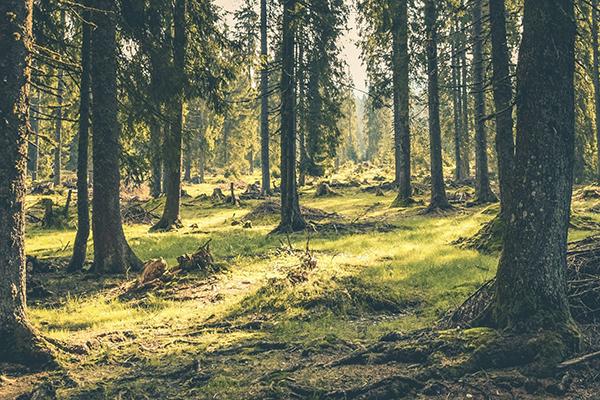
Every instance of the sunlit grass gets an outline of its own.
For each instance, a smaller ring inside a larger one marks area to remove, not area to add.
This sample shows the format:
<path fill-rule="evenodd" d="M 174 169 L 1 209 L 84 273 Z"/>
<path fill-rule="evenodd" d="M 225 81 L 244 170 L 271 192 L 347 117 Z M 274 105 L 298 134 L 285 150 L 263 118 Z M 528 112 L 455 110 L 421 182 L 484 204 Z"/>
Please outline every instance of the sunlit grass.
<path fill-rule="evenodd" d="M 354 189 L 343 190 L 343 197 L 314 198 L 314 188 L 303 191 L 301 204 L 340 214 L 346 221 L 377 221 L 395 226 L 392 231 L 349 235 L 341 234 L 298 233 L 290 236 L 289 241 L 295 249 L 304 249 L 307 243 L 317 259 L 317 268 L 310 272 L 306 281 L 292 284 L 285 279 L 286 273 L 302 261 L 295 255 L 281 255 L 277 250 L 288 238 L 268 235 L 277 223 L 277 216 L 256 222 L 251 230 L 232 225 L 232 220 L 241 218 L 260 202 L 252 201 L 240 207 L 214 206 L 211 202 L 185 198 L 182 207 L 183 228 L 176 232 L 150 233 L 147 225 L 125 226 L 126 236 L 138 256 L 144 260 L 161 257 L 174 266 L 179 255 L 193 252 L 209 239 L 216 260 L 228 269 L 209 284 L 199 275 L 188 282 L 192 289 L 212 285 L 206 291 L 220 294 L 212 299 L 175 299 L 151 293 L 141 301 L 119 300 L 115 293 L 118 282 L 81 295 L 68 294 L 74 281 L 54 282 L 64 296 L 52 305 L 37 303 L 29 308 L 32 321 L 46 336 L 73 344 L 82 344 L 106 333 L 131 331 L 133 337 L 121 342 L 104 342 L 82 361 L 66 361 L 70 373 L 80 386 L 61 393 L 66 398 L 114 398 L 116 393 L 148 393 L 141 378 L 125 384 L 117 380 L 124 374 L 131 373 L 132 365 L 164 371 L 177 368 L 205 352 L 223 349 L 251 340 L 298 343 L 311 348 L 316 343 L 342 341 L 368 343 L 391 331 L 406 331 L 431 326 L 446 312 L 459 304 L 495 273 L 498 255 L 485 255 L 452 245 L 453 240 L 473 234 L 495 214 L 483 208 L 460 210 L 443 215 L 421 216 L 412 210 L 389 208 L 395 196 L 391 191 L 383 198 Z M 50 230 L 28 227 L 26 253 L 42 257 L 68 257 L 71 252 L 75 229 Z M 202 389 L 203 395 L 228 393 L 232 399 L 247 391 L 249 383 L 238 381 L 236 374 L 253 374 L 239 366 L 225 366 Z M 269 324 L 261 330 L 224 330 L 204 328 L 205 324 L 227 321 L 234 325 L 263 319 Z M 184 187 L 193 196 L 212 193 L 213 183 Z M 590 202 L 574 202 L 576 211 L 600 222 L 596 215 L 588 211 Z M 573 230 L 570 239 L 584 238 L 594 232 Z M 162 387 L 152 389 L 157 397 L 177 388 Z M 160 207 L 164 199 L 148 203 L 148 208 Z M 262 362 L 276 364 L 282 361 L 275 356 Z M 100 395 L 89 395 L 98 388 Z"/>

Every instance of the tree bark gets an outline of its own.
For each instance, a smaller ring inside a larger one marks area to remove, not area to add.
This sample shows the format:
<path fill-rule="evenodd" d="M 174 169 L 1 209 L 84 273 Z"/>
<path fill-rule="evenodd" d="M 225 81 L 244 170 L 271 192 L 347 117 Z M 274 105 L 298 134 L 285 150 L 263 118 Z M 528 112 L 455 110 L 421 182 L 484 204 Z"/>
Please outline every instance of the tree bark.
<path fill-rule="evenodd" d="M 4 19 L 0 26 L 0 53 L 3 57 L 0 66 L 0 145 L 0 237 L 0 361 L 22 363 L 32 367 L 54 366 L 55 362 L 46 342 L 39 336 L 28 320 L 26 313 L 26 273 L 24 247 L 24 212 L 25 190 L 26 148 L 28 108 L 29 54 L 32 42 L 32 0 L 5 0 L 0 3 L 0 15 Z"/>
<path fill-rule="evenodd" d="M 185 148 L 185 157 L 184 168 L 185 166 L 184 175 L 184 181 L 187 182 L 191 182 L 192 178 L 191 174 L 192 166 L 192 149 L 189 143 L 189 141 L 186 141 Z"/>
<path fill-rule="evenodd" d="M 524 5 L 523 34 L 517 73 L 517 112 L 515 172 L 508 204 L 506 208 L 510 222 L 507 227 L 497 277 L 497 289 L 494 307 L 494 318 L 496 325 L 519 333 L 546 331 L 563 334 L 567 345 L 576 347 L 578 341 L 570 313 L 566 291 L 566 262 L 567 240 L 572 192 L 575 126 L 574 99 L 574 73 L 575 65 L 574 46 L 576 31 L 573 0 L 558 0 L 546 1 L 526 0 Z"/>
<path fill-rule="evenodd" d="M 598 0 L 592 0 L 592 19 L 591 23 L 593 54 L 593 78 L 595 94 L 595 126 L 597 145 L 597 178 L 600 182 L 600 49 L 598 27 L 599 23 L 598 8 L 599 7 Z"/>
<path fill-rule="evenodd" d="M 462 125 L 463 129 L 462 134 L 462 157 L 463 165 L 462 170 L 466 177 L 469 177 L 471 172 L 470 163 L 470 136 L 471 129 L 469 109 L 468 84 L 469 85 L 468 75 L 467 52 L 466 25 L 463 19 L 461 26 L 461 32 L 462 30 L 460 46 L 461 48 L 460 55 L 461 73 L 462 83 L 461 87 L 462 111 Z"/>
<path fill-rule="evenodd" d="M 174 25 L 173 56 L 176 75 L 175 79 L 176 89 L 171 112 L 171 125 L 168 133 L 165 138 L 165 143 L 163 154 L 165 162 L 166 184 L 165 190 L 166 194 L 166 202 L 161 219 L 152 229 L 157 230 L 168 230 L 182 226 L 180 218 L 181 188 L 182 150 L 183 117 L 185 66 L 186 36 L 186 26 L 185 22 L 187 5 L 186 0 L 176 0 L 173 19 Z"/>
<path fill-rule="evenodd" d="M 293 18 L 295 10 L 296 0 L 284 0 L 283 5 L 282 46 L 281 51 L 282 55 L 281 92 L 281 217 L 280 225 L 275 231 L 281 233 L 292 232 L 305 229 L 306 223 L 301 214 L 297 190 L 296 173 L 296 135 L 295 100 L 295 74 L 294 70 L 295 56 L 295 28 Z"/>
<path fill-rule="evenodd" d="M 260 82 L 260 158 L 262 177 L 262 190 L 263 194 L 267 194 L 271 193 L 271 162 L 269 148 L 269 62 L 268 39 L 267 29 L 268 27 L 267 4 L 267 0 L 260 0 L 260 55 L 261 59 Z"/>
<path fill-rule="evenodd" d="M 152 117 L 150 124 L 150 139 L 152 159 L 151 162 L 151 175 L 150 190 L 153 198 L 157 198 L 163 193 L 162 178 L 163 180 L 162 171 L 162 146 L 161 129 L 156 117 Z"/>
<path fill-rule="evenodd" d="M 454 179 L 458 182 L 464 180 L 462 154 L 462 127 L 461 122 L 462 102 L 460 92 L 461 81 L 460 77 L 459 54 L 459 48 L 460 44 L 458 38 L 458 24 L 455 20 L 453 24 L 452 39 L 451 73 L 452 85 L 453 106 L 454 128 L 454 148 L 455 164 Z"/>
<path fill-rule="evenodd" d="M 119 142 L 120 128 L 117 117 L 117 60 L 116 23 L 114 19 L 115 3 L 110 0 L 94 0 L 90 2 L 92 8 L 99 11 L 93 12 L 92 19 L 95 26 L 92 35 L 92 126 L 94 137 L 92 145 L 93 159 L 93 205 L 92 223 L 94 246 L 94 258 L 92 270 L 97 273 L 120 273 L 141 268 L 142 263 L 132 251 L 124 235 L 120 210 L 120 175 L 119 164 L 121 151 Z"/>
<path fill-rule="evenodd" d="M 90 55 L 91 38 L 90 13 L 85 12 L 82 24 L 81 71 L 80 94 L 80 109 L 78 139 L 77 172 L 77 208 L 78 218 L 77 231 L 74 244 L 73 254 L 68 267 L 68 271 L 74 271 L 81 270 L 85 262 L 90 228 L 88 185 L 88 159 L 89 137 L 90 113 L 90 74 L 91 62 Z"/>
<path fill-rule="evenodd" d="M 439 110 L 438 58 L 437 39 L 437 12 L 434 0 L 426 0 L 425 5 L 425 22 L 427 38 L 426 50 L 427 54 L 428 90 L 429 124 L 430 145 L 431 183 L 431 198 L 428 210 L 433 211 L 439 209 L 449 209 L 450 207 L 446 194 L 443 172 L 440 119 Z"/>
<path fill-rule="evenodd" d="M 398 187 L 398 195 L 395 201 L 396 205 L 405 205 L 411 203 L 412 188 L 411 183 L 411 150 L 409 108 L 409 65 L 408 40 L 408 4 L 407 0 L 400 0 L 394 9 L 394 20 L 392 30 L 392 45 L 393 49 L 392 60 L 393 82 L 394 122 L 395 159 L 396 169 L 396 183 Z"/>
<path fill-rule="evenodd" d="M 510 56 L 507 41 L 505 0 L 489 0 L 491 34 L 493 78 L 493 90 L 495 106 L 496 134 L 496 147 L 498 158 L 498 166 L 501 206 L 501 215 L 505 215 L 502 211 L 506 203 L 510 202 L 509 198 L 514 166 L 514 152 L 512 90 L 512 80 L 510 74 Z"/>
<path fill-rule="evenodd" d="M 199 183 L 204 183 L 205 181 L 205 170 L 206 158 L 205 151 L 206 151 L 202 145 L 199 149 L 198 169 L 199 177 Z"/>
<path fill-rule="evenodd" d="M 473 92 L 475 108 L 475 125 L 476 167 L 476 201 L 481 204 L 498 201 L 490 186 L 487 147 L 487 136 L 485 124 L 485 80 L 483 56 L 483 18 L 482 14 L 483 0 L 474 0 L 472 5 L 473 25 Z"/>
<path fill-rule="evenodd" d="M 31 126 L 31 130 L 34 136 L 34 140 L 33 144 L 29 146 L 28 155 L 30 162 L 30 170 L 31 178 L 34 182 L 38 179 L 39 159 L 39 120 L 37 115 L 40 105 L 40 95 L 38 90 L 37 92 L 36 99 L 31 106 L 30 121 Z"/>

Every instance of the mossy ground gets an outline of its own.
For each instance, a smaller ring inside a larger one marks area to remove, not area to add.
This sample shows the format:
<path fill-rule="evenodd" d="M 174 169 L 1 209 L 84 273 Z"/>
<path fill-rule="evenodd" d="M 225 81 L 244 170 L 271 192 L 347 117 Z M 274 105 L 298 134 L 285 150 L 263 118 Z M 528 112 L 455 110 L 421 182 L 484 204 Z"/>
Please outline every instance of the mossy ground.
<path fill-rule="evenodd" d="M 35 376 L 0 369 L 0 398 L 28 390 L 43 380 L 55 389 L 58 398 L 73 399 L 216 398 L 224 399 L 289 398 L 289 387 L 321 387 L 333 391 L 362 385 L 399 374 L 399 364 L 351 365 L 332 368 L 323 367 L 344 356 L 376 344 L 382 336 L 392 332 L 408 333 L 434 326 L 437 320 L 494 275 L 498 256 L 461 249 L 451 243 L 460 237 L 470 236 L 494 216 L 482 208 L 459 208 L 444 215 L 420 215 L 418 204 L 409 208 L 391 208 L 396 193 L 389 192 L 382 198 L 355 188 L 336 189 L 342 195 L 325 199 L 313 197 L 314 187 L 303 190 L 301 204 L 341 215 L 331 223 L 385 223 L 388 229 L 349 234 L 343 230 L 295 234 L 288 237 L 267 235 L 277 224 L 277 215 L 254 221 L 251 230 L 233 224 L 261 202 L 248 200 L 239 207 L 217 205 L 194 198 L 202 193 L 211 194 L 217 178 L 209 183 L 184 188 L 193 197 L 183 199 L 182 217 L 185 227 L 175 232 L 149 233 L 149 225 L 126 226 L 126 234 L 136 253 L 144 260 L 161 257 L 174 266 L 179 255 L 192 252 L 209 239 L 214 258 L 227 266 L 226 272 L 209 277 L 192 274 L 162 289 L 130 300 L 118 300 L 118 287 L 134 276 L 104 277 L 60 272 L 36 276 L 55 294 L 47 300 L 30 303 L 29 315 L 34 325 L 46 336 L 69 347 L 85 348 L 85 354 L 60 353 L 63 371 Z M 45 258 L 65 258 L 71 254 L 74 229 L 50 230 L 29 226 L 27 232 L 27 254 Z M 288 273 L 302 262 L 288 247 L 303 250 L 307 242 L 317 261 L 317 267 L 307 272 L 306 280 L 295 283 L 287 279 Z M 575 200 L 574 208 L 591 219 L 600 222 L 600 216 L 592 211 L 594 200 Z M 574 240 L 590 235 L 590 231 L 572 230 Z M 318 398 L 323 394 L 308 391 L 299 397 Z M 30 196 L 26 204 L 33 206 L 42 196 Z M 453 364 L 457 361 L 446 355 L 439 363 Z M 158 199 L 145 205 L 149 209 L 158 206 Z M 59 205 L 65 202 L 58 194 L 54 199 Z M 480 338 L 479 331 L 470 335 Z"/>

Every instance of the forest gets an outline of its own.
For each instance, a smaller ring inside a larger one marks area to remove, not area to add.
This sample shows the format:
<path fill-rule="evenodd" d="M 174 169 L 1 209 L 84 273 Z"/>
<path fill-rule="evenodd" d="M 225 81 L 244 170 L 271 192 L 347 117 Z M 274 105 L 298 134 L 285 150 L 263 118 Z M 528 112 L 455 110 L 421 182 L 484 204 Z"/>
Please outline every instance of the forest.
<path fill-rule="evenodd" d="M 600 0 L 0 0 L 0 399 L 36 400 L 74 399 L 600 399 Z"/>

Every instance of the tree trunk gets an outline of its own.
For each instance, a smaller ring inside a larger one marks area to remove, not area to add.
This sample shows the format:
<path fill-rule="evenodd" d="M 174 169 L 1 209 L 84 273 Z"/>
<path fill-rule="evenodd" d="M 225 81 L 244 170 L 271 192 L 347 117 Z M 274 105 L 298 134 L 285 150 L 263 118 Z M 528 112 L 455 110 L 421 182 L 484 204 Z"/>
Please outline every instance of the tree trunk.
<path fill-rule="evenodd" d="M 37 333 L 28 321 L 26 313 L 26 273 L 24 247 L 24 212 L 25 190 L 26 148 L 28 107 L 29 55 L 32 39 L 32 0 L 3 0 L 0 4 L 0 13 L 3 17 L 3 22 L 0 26 L 0 53 L 3 57 L 0 65 L 0 153 L 0 236 L 0 361 L 22 363 L 32 367 L 41 367 L 54 365 L 53 357 L 44 340 Z"/>
<path fill-rule="evenodd" d="M 461 84 L 462 124 L 463 129 L 462 134 L 462 158 L 463 164 L 462 171 L 466 177 L 469 177 L 471 172 L 470 163 L 470 136 L 471 129 L 469 109 L 468 84 L 469 86 L 468 76 L 467 51 L 466 28 L 464 20 L 461 25 L 461 31 L 462 31 L 460 47 L 461 47 L 460 55 L 462 86 Z"/>
<path fill-rule="evenodd" d="M 513 175 L 514 153 L 512 90 L 512 83 L 509 64 L 510 58 L 507 41 L 506 23 L 505 12 L 505 0 L 489 0 L 492 52 L 493 82 L 493 88 L 495 107 L 496 133 L 496 147 L 498 158 L 498 168 L 501 204 L 501 208 L 510 201 L 508 197 L 510 193 L 511 181 Z M 505 214 L 501 210 L 501 215 Z"/>
<path fill-rule="evenodd" d="M 78 218 L 77 231 L 74 244 L 73 254 L 68 267 L 68 271 L 74 271 L 81 270 L 85 261 L 86 257 L 90 226 L 89 211 L 88 182 L 88 159 L 89 137 L 90 111 L 90 63 L 91 27 L 88 22 L 90 19 L 90 12 L 85 12 L 82 25 L 81 69 L 82 68 L 80 87 L 80 110 L 78 139 L 77 172 L 77 208 Z"/>
<path fill-rule="evenodd" d="M 199 152 L 198 168 L 199 178 L 199 183 L 204 183 L 205 181 L 205 172 L 206 158 L 205 151 L 204 147 L 200 147 Z"/>
<path fill-rule="evenodd" d="M 408 4 L 407 0 L 400 0 L 394 10 L 394 21 L 392 31 L 393 46 L 392 53 L 394 120 L 395 159 L 396 169 L 396 182 L 399 192 L 394 204 L 405 205 L 411 203 L 412 188 L 411 183 L 411 151 L 409 105 L 409 63 L 408 40 Z"/>
<path fill-rule="evenodd" d="M 38 179 L 39 157 L 39 125 L 38 112 L 40 105 L 40 93 L 41 92 L 37 91 L 36 100 L 31 106 L 30 120 L 31 128 L 32 132 L 34 136 L 34 140 L 33 144 L 29 146 L 28 155 L 30 162 L 30 172 L 32 181 L 36 181 Z"/>
<path fill-rule="evenodd" d="M 458 51 L 459 53 L 458 28 L 458 24 L 456 21 L 453 25 L 453 30 L 451 34 L 452 38 L 451 74 L 452 82 L 453 109 L 454 125 L 454 146 L 455 164 L 454 179 L 458 182 L 464 180 L 464 175 L 462 171 L 463 164 L 462 157 L 462 139 L 461 112 L 462 108 L 460 92 L 460 81 L 459 58 Z"/>
<path fill-rule="evenodd" d="M 262 183 L 262 190 L 263 194 L 269 194 L 271 191 L 270 174 L 269 127 L 269 101 L 268 97 L 269 87 L 268 42 L 267 0 L 261 0 L 261 26 L 260 30 L 261 38 L 261 59 L 262 63 L 261 68 L 261 161 Z"/>
<path fill-rule="evenodd" d="M 600 49 L 598 27 L 599 23 L 598 8 L 599 7 L 598 0 L 592 0 L 592 35 L 593 57 L 593 78 L 595 93 L 595 126 L 597 145 L 597 178 L 600 182 Z"/>
<path fill-rule="evenodd" d="M 95 26 L 92 35 L 92 128 L 94 136 L 92 141 L 93 161 L 93 208 L 92 223 L 94 246 L 94 260 L 92 270 L 97 273 L 122 273 L 132 269 L 135 270 L 141 268 L 141 262 L 133 252 L 128 244 L 123 231 L 120 209 L 120 145 L 119 141 L 120 129 L 117 117 L 118 108 L 117 95 L 117 61 L 116 22 L 113 16 L 115 4 L 112 0 L 92 0 L 91 7 L 99 12 L 93 12 L 92 20 Z"/>
<path fill-rule="evenodd" d="M 165 144 L 163 154 L 165 160 L 166 184 L 166 202 L 161 219 L 152 229 L 157 230 L 168 230 L 182 226 L 180 219 L 181 185 L 183 114 L 185 67 L 186 30 L 185 21 L 187 4 L 185 0 L 176 0 L 174 10 L 174 29 L 173 54 L 175 69 L 177 75 L 175 79 L 177 87 L 175 94 L 174 103 L 171 115 L 171 128 L 165 138 Z"/>
<path fill-rule="evenodd" d="M 299 186 L 302 187 L 306 185 L 306 179 L 308 164 L 308 158 L 306 144 L 306 132 L 307 126 L 306 119 L 307 115 L 306 86 L 306 67 L 304 54 L 305 44 L 301 42 L 298 48 L 299 53 L 297 63 L 299 66 L 297 70 L 298 76 L 298 91 L 297 108 L 299 115 L 298 131 L 299 157 L 300 158 L 298 170 L 299 170 Z"/>
<path fill-rule="evenodd" d="M 578 342 L 570 312 L 566 292 L 566 262 L 567 240 L 572 192 L 575 126 L 574 99 L 574 44 L 576 32 L 573 0 L 560 0 L 546 1 L 526 0 L 524 5 L 523 36 L 519 56 L 517 76 L 517 109 L 515 173 L 506 210 L 511 222 L 507 227 L 498 271 L 494 313 L 496 325 L 520 333 L 533 333 L 545 331 L 560 335 L 566 340 L 564 349 L 554 348 L 553 352 L 564 352 L 577 346 Z"/>
<path fill-rule="evenodd" d="M 248 154 L 249 170 L 249 175 L 253 175 L 254 173 L 254 153 L 253 149 L 250 149 Z"/>
<path fill-rule="evenodd" d="M 192 179 L 191 175 L 192 165 L 192 151 L 191 147 L 187 141 L 186 140 L 185 149 L 185 157 L 184 168 L 185 166 L 184 175 L 184 181 L 189 183 Z"/>
<path fill-rule="evenodd" d="M 425 5 L 425 22 L 427 38 L 427 50 L 428 93 L 429 123 L 431 170 L 431 200 L 428 209 L 431 211 L 439 209 L 449 209 L 450 207 L 446 194 L 443 172 L 440 119 L 439 110 L 438 61 L 437 48 L 437 14 L 435 0 L 426 0 Z"/>
<path fill-rule="evenodd" d="M 483 0 L 474 0 L 472 5 L 473 25 L 473 90 L 475 110 L 475 125 L 476 167 L 476 201 L 479 203 L 486 203 L 498 201 L 496 197 L 492 191 L 490 185 L 488 165 L 487 142 L 487 137 L 485 123 L 485 80 L 483 56 L 483 18 L 482 14 Z"/>
<path fill-rule="evenodd" d="M 151 178 L 150 187 L 152 198 L 158 198 L 163 191 L 162 180 L 163 179 L 162 172 L 162 146 L 161 129 L 156 117 L 152 117 L 150 124 L 150 139 L 152 159 L 151 162 Z"/>
<path fill-rule="evenodd" d="M 295 29 L 293 19 L 293 15 L 295 8 L 296 0 L 284 0 L 283 5 L 282 46 L 281 51 L 282 55 L 281 92 L 281 222 L 276 231 L 282 233 L 298 231 L 305 229 L 306 223 L 301 215 L 297 190 L 296 173 L 296 132 L 295 109 L 295 78 L 294 73 L 295 53 Z"/>

